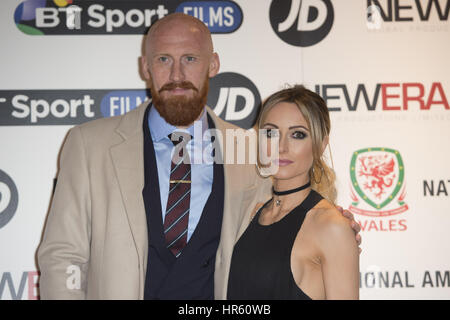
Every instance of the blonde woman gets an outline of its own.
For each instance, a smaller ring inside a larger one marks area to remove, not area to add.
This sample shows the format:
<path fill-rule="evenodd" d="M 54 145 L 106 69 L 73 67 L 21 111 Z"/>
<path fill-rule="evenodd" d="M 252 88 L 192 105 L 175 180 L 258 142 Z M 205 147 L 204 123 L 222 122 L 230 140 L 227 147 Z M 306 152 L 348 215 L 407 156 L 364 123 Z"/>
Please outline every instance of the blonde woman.
<path fill-rule="evenodd" d="M 258 124 L 259 128 L 267 130 L 267 139 L 278 139 L 279 153 L 275 161 L 279 168 L 272 176 L 273 184 L 273 198 L 264 204 L 258 204 L 253 213 L 253 220 L 235 245 L 231 265 L 228 287 L 228 299 L 359 299 L 359 256 L 358 245 L 355 241 L 354 233 L 347 220 L 335 207 L 336 191 L 334 185 L 335 175 L 322 158 L 330 133 L 330 120 L 326 104 L 320 96 L 298 85 L 293 87 L 276 92 L 267 99 L 262 108 Z"/>

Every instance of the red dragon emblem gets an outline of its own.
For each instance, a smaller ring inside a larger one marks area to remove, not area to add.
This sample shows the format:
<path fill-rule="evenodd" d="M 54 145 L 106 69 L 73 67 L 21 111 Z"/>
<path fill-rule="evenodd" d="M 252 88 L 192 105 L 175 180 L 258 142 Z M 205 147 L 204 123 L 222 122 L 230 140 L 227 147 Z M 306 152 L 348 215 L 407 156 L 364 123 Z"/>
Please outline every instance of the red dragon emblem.
<path fill-rule="evenodd" d="M 362 156 L 358 159 L 360 163 L 360 169 L 358 173 L 359 176 L 365 176 L 367 179 L 363 186 L 363 188 L 370 191 L 376 198 L 380 199 L 385 192 L 385 188 L 391 187 L 395 178 L 395 173 L 393 173 L 395 165 L 394 159 L 386 155 L 376 156 L 373 155 L 369 156 Z"/>
<path fill-rule="evenodd" d="M 350 189 L 352 202 L 348 209 L 353 213 L 373 217 L 382 217 L 396 215 L 408 210 L 408 206 L 404 201 L 406 194 L 404 182 L 405 178 L 405 170 L 403 160 L 398 150 L 384 147 L 372 147 L 357 150 L 353 152 L 350 164 L 350 176 L 351 180 Z"/>

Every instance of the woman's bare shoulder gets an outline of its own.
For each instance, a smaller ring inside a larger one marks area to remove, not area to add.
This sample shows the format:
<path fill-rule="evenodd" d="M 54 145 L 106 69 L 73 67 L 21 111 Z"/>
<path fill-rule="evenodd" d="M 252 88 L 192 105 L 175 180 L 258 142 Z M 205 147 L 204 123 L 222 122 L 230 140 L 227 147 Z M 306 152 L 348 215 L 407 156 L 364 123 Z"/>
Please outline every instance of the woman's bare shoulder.
<path fill-rule="evenodd" d="M 348 236 L 349 232 L 353 235 L 349 220 L 343 216 L 339 210 L 331 203 L 325 199 L 320 201 L 318 205 L 311 210 L 311 215 L 313 224 L 315 229 L 317 228 L 317 235 L 323 237 L 321 236 L 326 236 L 328 239 L 337 237 Z"/>

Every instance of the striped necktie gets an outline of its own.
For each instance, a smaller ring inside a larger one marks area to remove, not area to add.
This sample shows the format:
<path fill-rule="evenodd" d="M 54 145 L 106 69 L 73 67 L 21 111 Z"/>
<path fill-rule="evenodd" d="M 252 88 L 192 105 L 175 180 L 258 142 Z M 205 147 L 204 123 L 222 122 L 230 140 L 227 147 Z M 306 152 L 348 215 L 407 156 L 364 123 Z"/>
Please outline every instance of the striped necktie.
<path fill-rule="evenodd" d="M 164 221 L 164 231 L 167 248 L 178 258 L 182 250 L 187 245 L 187 236 L 190 204 L 191 188 L 191 167 L 189 159 L 189 155 L 185 149 L 191 137 L 188 133 L 175 132 L 169 135 L 169 138 L 175 146 L 172 158 L 171 166 L 169 192 Z M 179 151 L 178 156 L 176 151 Z"/>

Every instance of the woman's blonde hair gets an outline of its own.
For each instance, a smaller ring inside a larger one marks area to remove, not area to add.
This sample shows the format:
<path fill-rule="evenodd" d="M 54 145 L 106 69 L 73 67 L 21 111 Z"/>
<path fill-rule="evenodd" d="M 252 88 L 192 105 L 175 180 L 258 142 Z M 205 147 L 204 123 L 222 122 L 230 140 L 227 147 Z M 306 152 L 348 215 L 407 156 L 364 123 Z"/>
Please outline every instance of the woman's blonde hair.
<path fill-rule="evenodd" d="M 309 125 L 312 142 L 313 160 L 313 164 L 309 172 L 309 176 L 312 188 L 319 193 L 330 202 L 335 203 L 337 196 L 337 192 L 335 186 L 336 177 L 333 169 L 328 166 L 323 158 L 323 152 L 322 148 L 324 139 L 330 136 L 330 119 L 328 109 L 324 100 L 317 94 L 307 89 L 302 85 L 294 85 L 294 86 L 284 89 L 273 94 L 267 98 L 262 107 L 258 122 L 258 127 L 260 129 L 269 111 L 276 105 L 283 102 L 292 103 L 296 105 Z"/>

